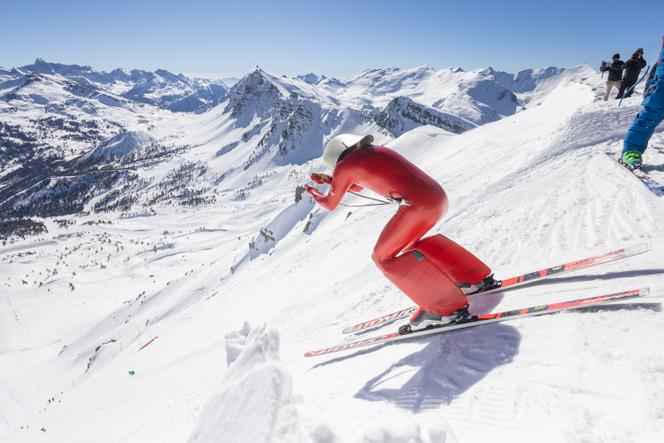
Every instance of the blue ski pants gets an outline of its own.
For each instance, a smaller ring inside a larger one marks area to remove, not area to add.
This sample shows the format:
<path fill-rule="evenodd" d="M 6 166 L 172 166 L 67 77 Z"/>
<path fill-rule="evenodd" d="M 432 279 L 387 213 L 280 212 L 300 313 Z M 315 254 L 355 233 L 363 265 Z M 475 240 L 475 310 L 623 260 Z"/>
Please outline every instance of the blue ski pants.
<path fill-rule="evenodd" d="M 633 149 L 642 153 L 646 150 L 648 142 L 653 134 L 655 129 L 664 118 L 664 47 L 659 56 L 657 69 L 654 77 L 646 87 L 646 91 L 644 95 L 643 106 L 642 110 L 638 113 L 632 125 L 625 136 L 622 154 Z"/>

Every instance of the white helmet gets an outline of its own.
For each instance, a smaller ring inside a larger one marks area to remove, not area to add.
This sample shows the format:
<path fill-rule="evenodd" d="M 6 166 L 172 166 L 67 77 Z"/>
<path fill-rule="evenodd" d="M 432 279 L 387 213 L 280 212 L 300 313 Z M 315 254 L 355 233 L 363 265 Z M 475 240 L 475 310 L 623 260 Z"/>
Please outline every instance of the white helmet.
<path fill-rule="evenodd" d="M 357 145 L 362 146 L 373 143 L 374 139 L 372 135 L 366 135 L 364 136 L 352 134 L 339 134 L 328 141 L 325 146 L 323 155 L 323 159 L 328 166 L 333 170 L 334 170 L 338 160 L 344 151 Z"/>

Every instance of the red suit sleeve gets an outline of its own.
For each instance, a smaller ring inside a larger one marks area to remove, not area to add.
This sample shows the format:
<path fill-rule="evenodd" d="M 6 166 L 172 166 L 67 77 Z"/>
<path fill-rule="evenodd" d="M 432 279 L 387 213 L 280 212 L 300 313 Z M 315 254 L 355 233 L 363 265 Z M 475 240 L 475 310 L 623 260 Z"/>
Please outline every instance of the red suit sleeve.
<path fill-rule="evenodd" d="M 325 195 L 316 190 L 310 192 L 313 198 L 323 207 L 331 211 L 337 208 L 342 199 L 348 190 L 355 186 L 362 189 L 359 185 L 354 185 L 354 178 L 350 172 L 341 167 L 336 169 L 332 179 L 331 187 L 328 194 Z"/>

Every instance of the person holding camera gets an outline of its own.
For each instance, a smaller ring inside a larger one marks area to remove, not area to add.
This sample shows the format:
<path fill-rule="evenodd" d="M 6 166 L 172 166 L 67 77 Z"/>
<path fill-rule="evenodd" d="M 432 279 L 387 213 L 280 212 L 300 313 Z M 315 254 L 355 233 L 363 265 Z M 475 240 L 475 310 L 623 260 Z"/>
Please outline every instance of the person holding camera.
<path fill-rule="evenodd" d="M 634 90 L 635 89 L 631 87 L 637 83 L 641 71 L 647 64 L 643 57 L 644 50 L 639 47 L 634 53 L 630 59 L 624 65 L 625 69 L 624 74 L 617 98 L 626 98 L 631 96 Z"/>
<path fill-rule="evenodd" d="M 612 56 L 612 61 L 610 64 L 603 61 L 599 71 L 604 72 L 609 71 L 608 79 L 606 83 L 606 91 L 604 97 L 604 101 L 608 100 L 611 91 L 614 87 L 619 90 L 620 90 L 622 82 L 622 75 L 625 68 L 625 64 L 620 58 L 620 54 L 617 53 Z"/>

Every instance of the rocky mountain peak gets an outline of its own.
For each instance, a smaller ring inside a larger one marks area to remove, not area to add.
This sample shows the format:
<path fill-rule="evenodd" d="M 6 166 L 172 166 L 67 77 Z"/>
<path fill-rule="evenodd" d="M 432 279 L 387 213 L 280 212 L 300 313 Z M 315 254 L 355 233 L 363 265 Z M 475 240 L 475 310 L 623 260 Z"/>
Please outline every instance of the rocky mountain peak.
<path fill-rule="evenodd" d="M 477 126 L 473 123 L 462 118 L 433 108 L 416 102 L 408 97 L 400 96 L 395 98 L 381 111 L 376 115 L 374 119 L 377 125 L 388 130 L 393 137 L 398 137 L 404 133 L 419 126 L 426 125 L 431 125 L 455 133 L 462 133 Z"/>
<path fill-rule="evenodd" d="M 241 125 L 247 125 L 254 115 L 264 116 L 268 115 L 273 108 L 276 100 L 283 96 L 282 91 L 273 82 L 263 70 L 259 68 L 250 73 L 233 86 L 229 92 L 228 98 L 228 102 L 224 111 L 226 113 L 230 112 L 232 117 L 238 120 Z"/>

